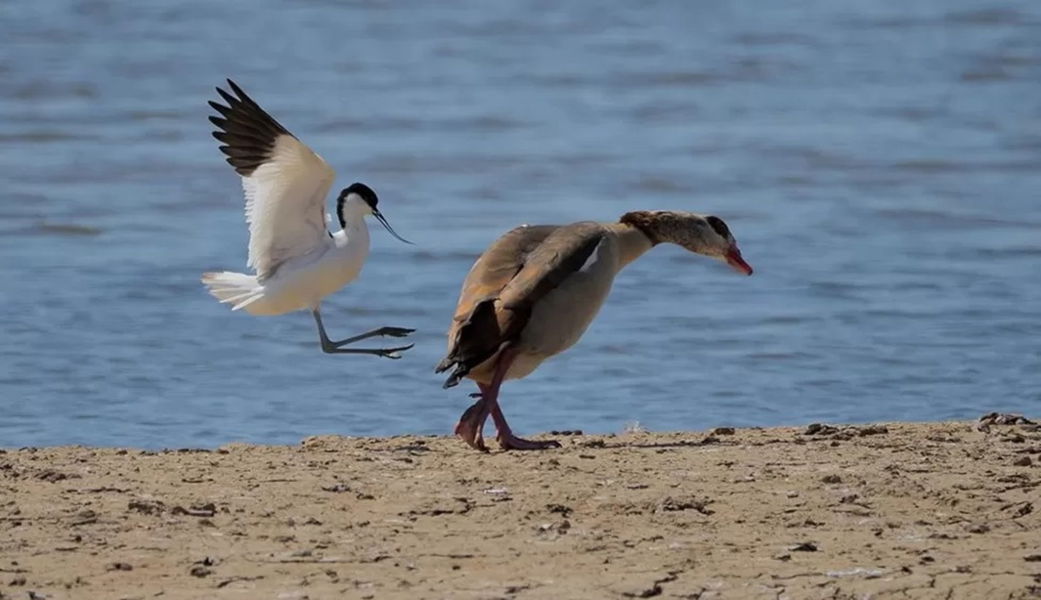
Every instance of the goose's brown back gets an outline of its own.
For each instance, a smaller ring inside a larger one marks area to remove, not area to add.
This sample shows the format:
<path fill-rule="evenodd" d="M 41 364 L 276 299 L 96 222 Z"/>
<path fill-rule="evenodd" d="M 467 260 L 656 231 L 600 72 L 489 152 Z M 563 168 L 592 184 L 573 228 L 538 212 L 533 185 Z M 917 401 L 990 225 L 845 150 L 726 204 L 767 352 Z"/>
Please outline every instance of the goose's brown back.
<path fill-rule="evenodd" d="M 494 356 L 504 344 L 515 341 L 527 324 L 533 306 L 585 263 L 605 234 L 603 226 L 594 222 L 580 222 L 564 226 L 546 225 L 517 227 L 500 237 L 477 259 L 464 282 L 448 337 L 448 352 L 435 371 L 442 372 L 455 367 L 445 384 L 445 388 L 455 385 L 473 369 Z"/>

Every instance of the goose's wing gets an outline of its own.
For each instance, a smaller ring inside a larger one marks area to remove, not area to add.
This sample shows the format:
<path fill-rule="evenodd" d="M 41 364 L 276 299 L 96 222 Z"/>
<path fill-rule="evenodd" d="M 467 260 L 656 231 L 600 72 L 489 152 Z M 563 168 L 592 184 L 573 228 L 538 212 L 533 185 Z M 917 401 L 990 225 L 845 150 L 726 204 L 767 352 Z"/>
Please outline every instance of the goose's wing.
<path fill-rule="evenodd" d="M 269 276 L 286 260 L 309 253 L 328 239 L 325 221 L 325 200 L 336 172 L 319 156 L 267 113 L 229 78 L 228 83 L 233 94 L 217 88 L 218 93 L 228 106 L 212 101 L 208 102 L 221 116 L 211 116 L 210 121 L 220 129 L 212 135 L 223 144 L 220 148 L 242 179 L 246 199 L 245 212 L 250 233 L 248 265 L 256 270 L 258 278 L 262 281 Z"/>
<path fill-rule="evenodd" d="M 495 354 L 502 344 L 513 340 L 524 328 L 536 303 L 582 267 L 603 238 L 604 230 L 598 223 L 583 222 L 564 226 L 524 226 L 513 229 L 497 240 L 474 264 L 464 283 L 448 337 L 449 345 L 447 354 L 435 370 L 440 372 L 456 367 L 444 386 L 449 388 L 474 368 Z"/>

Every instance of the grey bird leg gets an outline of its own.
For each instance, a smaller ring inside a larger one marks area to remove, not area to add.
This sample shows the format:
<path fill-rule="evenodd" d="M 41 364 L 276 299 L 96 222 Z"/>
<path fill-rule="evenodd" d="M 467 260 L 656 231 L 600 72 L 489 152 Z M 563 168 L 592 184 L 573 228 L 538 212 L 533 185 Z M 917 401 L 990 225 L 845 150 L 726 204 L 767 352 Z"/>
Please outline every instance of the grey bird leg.
<path fill-rule="evenodd" d="M 391 327 L 382 327 L 339 341 L 330 340 L 325 330 L 319 310 L 315 309 L 312 313 L 317 325 L 323 352 L 337 354 L 362 354 L 380 356 L 393 359 L 402 358 L 399 353 L 412 348 L 414 344 L 399 347 L 389 348 L 364 349 L 356 348 L 341 348 L 343 346 L 372 337 L 383 336 L 402 337 L 412 333 L 414 329 Z"/>

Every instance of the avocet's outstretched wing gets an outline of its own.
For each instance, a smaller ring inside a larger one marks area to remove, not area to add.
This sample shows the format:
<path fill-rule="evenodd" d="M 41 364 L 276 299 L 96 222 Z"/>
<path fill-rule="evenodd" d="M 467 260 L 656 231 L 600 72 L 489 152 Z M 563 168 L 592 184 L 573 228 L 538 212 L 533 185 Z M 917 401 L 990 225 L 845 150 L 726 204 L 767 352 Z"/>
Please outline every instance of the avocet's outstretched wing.
<path fill-rule="evenodd" d="M 235 96 L 217 88 L 227 107 L 211 100 L 209 104 L 222 116 L 211 116 L 209 120 L 221 130 L 213 132 L 213 136 L 224 144 L 219 148 L 227 156 L 227 160 L 242 177 L 246 200 L 245 213 L 250 232 L 248 266 L 254 268 L 260 281 L 268 277 L 286 260 L 306 254 L 325 242 L 328 238 L 325 223 L 325 200 L 336 172 L 318 155 L 289 132 L 229 79 L 228 84 Z"/>

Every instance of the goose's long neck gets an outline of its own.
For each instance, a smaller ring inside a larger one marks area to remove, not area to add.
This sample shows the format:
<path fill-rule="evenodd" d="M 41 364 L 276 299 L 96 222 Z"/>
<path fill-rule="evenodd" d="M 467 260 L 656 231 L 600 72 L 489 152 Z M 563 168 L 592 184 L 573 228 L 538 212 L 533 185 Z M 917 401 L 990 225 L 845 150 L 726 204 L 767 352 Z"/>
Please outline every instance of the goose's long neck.
<path fill-rule="evenodd" d="M 638 228 L 628 223 L 613 223 L 608 225 L 615 235 L 619 244 L 619 270 L 638 258 L 652 248 L 654 244 L 650 238 L 642 231 Z"/>

